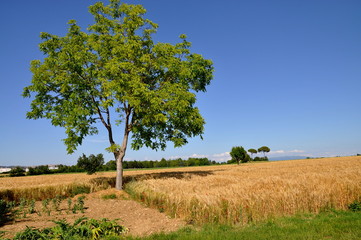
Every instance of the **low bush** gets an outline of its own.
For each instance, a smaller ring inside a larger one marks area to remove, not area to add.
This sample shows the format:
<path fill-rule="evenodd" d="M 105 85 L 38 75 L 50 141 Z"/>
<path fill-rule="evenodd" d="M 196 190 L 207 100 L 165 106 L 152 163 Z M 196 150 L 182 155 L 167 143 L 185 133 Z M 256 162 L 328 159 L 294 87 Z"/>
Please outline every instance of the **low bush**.
<path fill-rule="evenodd" d="M 252 160 L 255 161 L 269 161 L 268 158 L 269 157 L 256 157 Z"/>
<path fill-rule="evenodd" d="M 16 168 L 11 169 L 9 173 L 10 178 L 11 177 L 14 177 L 25 176 L 25 170 L 23 168 L 19 167 L 14 167 Z"/>
<path fill-rule="evenodd" d="M 355 201 L 349 205 L 348 208 L 350 210 L 354 212 L 356 212 L 361 211 L 361 201 Z"/>
<path fill-rule="evenodd" d="M 5 223 L 9 221 L 13 220 L 14 216 L 13 207 L 14 209 L 14 203 L 12 202 L 8 202 L 4 200 L 0 199 L 0 226 L 1 226 Z"/>
<path fill-rule="evenodd" d="M 118 224 L 115 220 L 111 221 L 107 219 L 95 220 L 97 219 L 88 219 L 84 217 L 76 220 L 73 224 L 69 224 L 65 219 L 58 221 L 53 221 L 56 225 L 52 227 L 43 229 L 39 229 L 31 227 L 27 227 L 24 231 L 17 233 L 13 240 L 43 239 L 104 239 L 104 237 L 112 237 L 121 236 L 129 230 L 123 226 Z"/>

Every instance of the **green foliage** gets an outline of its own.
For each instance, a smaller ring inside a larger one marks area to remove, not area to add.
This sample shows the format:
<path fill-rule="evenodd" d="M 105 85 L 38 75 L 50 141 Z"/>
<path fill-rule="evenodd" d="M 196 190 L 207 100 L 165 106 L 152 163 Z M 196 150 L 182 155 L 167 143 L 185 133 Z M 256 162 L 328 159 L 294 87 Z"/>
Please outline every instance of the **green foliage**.
<path fill-rule="evenodd" d="M 90 193 L 91 189 L 90 186 L 82 185 L 76 185 L 74 186 L 73 186 L 70 192 L 70 196 L 75 196 L 81 194 L 86 194 Z"/>
<path fill-rule="evenodd" d="M 68 153 L 73 153 L 86 136 L 98 134 L 97 122 L 101 122 L 107 130 L 109 139 L 109 150 L 123 159 L 129 135 L 133 140 L 131 144 L 133 149 L 137 150 L 144 146 L 154 149 L 166 149 L 166 142 L 172 142 L 176 148 L 187 144 L 187 138 L 203 135 L 204 129 L 204 120 L 195 104 L 196 100 L 195 92 L 205 91 L 213 76 L 213 65 L 212 61 L 190 51 L 191 43 L 187 41 L 185 35 L 180 35 L 180 42 L 175 44 L 153 42 L 152 36 L 157 30 L 158 25 L 143 17 L 146 11 L 142 6 L 122 3 L 118 0 L 112 0 L 106 7 L 101 1 L 89 7 L 89 11 L 93 15 L 95 22 L 86 31 L 80 29 L 75 20 L 70 20 L 67 34 L 63 37 L 41 32 L 42 43 L 38 46 L 45 56 L 43 60 L 35 60 L 31 62 L 32 81 L 30 86 L 24 87 L 23 97 L 33 97 L 30 110 L 26 118 L 33 119 L 45 118 L 51 120 L 52 125 L 65 128 L 66 137 L 64 140 Z M 114 143 L 112 127 L 114 122 L 118 124 L 124 124 L 124 140 L 122 145 Z"/>
<path fill-rule="evenodd" d="M 103 166 L 103 170 L 107 171 L 116 170 L 116 162 L 115 160 L 111 160 L 109 161 L 104 165 Z"/>
<path fill-rule="evenodd" d="M 4 200 L 0 199 L 0 226 L 1 226 L 5 223 L 14 219 L 14 203 L 12 202 L 8 202 Z"/>
<path fill-rule="evenodd" d="M 60 173 L 79 172 L 84 172 L 85 170 L 76 165 L 71 166 L 67 166 L 61 164 L 57 166 L 57 169 L 48 169 L 50 168 L 46 165 L 43 165 L 34 167 L 30 167 L 28 173 L 27 171 L 27 175 L 36 175 L 49 174 Z"/>
<path fill-rule="evenodd" d="M 8 202 L 4 200 L 0 200 L 0 226 L 5 223 L 11 220 L 15 220 L 23 218 L 27 218 L 27 214 L 32 214 L 37 213 L 40 217 L 43 214 L 51 215 L 52 209 L 56 212 L 61 213 L 60 205 L 63 197 L 57 196 L 52 199 L 46 199 L 41 202 L 42 204 L 41 209 L 37 210 L 35 204 L 35 199 L 30 200 L 22 198 L 17 204 L 15 201 Z M 75 207 L 77 211 L 82 211 L 83 213 L 84 207 L 84 196 L 76 201 Z M 49 205 L 52 204 L 52 206 Z"/>
<path fill-rule="evenodd" d="M 248 152 L 252 154 L 256 154 L 258 151 L 256 149 L 250 148 L 252 149 L 248 149 Z"/>
<path fill-rule="evenodd" d="M 40 165 L 42 166 L 37 166 L 33 168 L 34 167 L 30 167 L 28 172 L 27 175 L 37 175 L 48 174 L 52 173 L 49 168 L 48 165 Z"/>
<path fill-rule="evenodd" d="M 26 226 L 26 228 L 24 231 L 17 233 L 15 237 L 12 239 L 17 240 L 43 240 L 47 239 L 46 236 L 47 235 L 42 234 L 41 231 L 39 231 L 33 227 Z"/>
<path fill-rule="evenodd" d="M 184 160 L 180 158 L 167 160 L 163 158 L 159 161 L 124 161 L 123 164 L 124 169 L 139 168 L 155 168 L 176 167 L 196 166 L 200 166 L 213 165 L 220 164 L 214 161 L 211 161 L 207 158 L 189 158 L 186 160 Z"/>
<path fill-rule="evenodd" d="M 35 200 L 33 199 L 29 201 L 29 205 L 28 212 L 30 214 L 32 214 L 36 212 L 35 205 Z"/>
<path fill-rule="evenodd" d="M 239 146 L 235 146 L 237 147 L 232 147 L 232 149 L 230 153 L 231 156 L 233 161 L 235 161 L 239 164 L 241 162 L 247 162 L 251 159 L 250 158 L 246 151 L 243 147 Z"/>
<path fill-rule="evenodd" d="M 349 204 L 348 209 L 354 212 L 360 212 L 361 210 L 361 201 L 359 201 L 355 200 L 353 203 Z"/>
<path fill-rule="evenodd" d="M 104 195 L 103 194 L 102 199 L 108 200 L 106 199 L 117 199 L 117 198 L 116 194 L 109 194 L 108 195 Z"/>
<path fill-rule="evenodd" d="M 228 164 L 232 164 L 237 163 L 236 159 L 230 159 L 232 160 L 228 160 L 227 163 Z"/>
<path fill-rule="evenodd" d="M 27 214 L 27 211 L 24 209 L 26 209 L 28 204 L 27 200 L 22 198 L 20 201 L 19 206 L 19 212 L 22 212 L 23 214 L 23 216 L 21 217 L 26 218 Z"/>
<path fill-rule="evenodd" d="M 14 177 L 25 176 L 25 171 L 22 167 L 18 166 L 16 167 L 11 169 L 9 173 L 10 178 L 11 177 Z"/>
<path fill-rule="evenodd" d="M 56 211 L 60 211 L 60 205 L 62 201 L 62 200 L 61 196 L 57 195 L 56 197 L 52 199 L 52 205 L 54 210 Z"/>
<path fill-rule="evenodd" d="M 261 146 L 263 147 L 258 148 L 258 152 L 263 152 L 264 153 L 264 157 L 266 157 L 265 154 L 266 153 L 270 152 L 270 148 L 266 146 Z"/>
<path fill-rule="evenodd" d="M 51 208 L 50 210 L 49 205 L 50 200 L 48 199 L 44 199 L 42 202 L 42 210 L 45 214 L 46 212 L 49 217 L 51 213 Z"/>
<path fill-rule="evenodd" d="M 96 156 L 92 154 L 88 157 L 84 154 L 82 156 L 78 158 L 77 165 L 79 167 L 84 169 L 89 175 L 93 174 L 98 170 L 101 168 L 104 163 L 104 159 L 102 154 L 99 154 Z"/>
<path fill-rule="evenodd" d="M 72 199 L 70 198 L 68 198 L 67 203 L 67 213 L 69 213 L 72 209 Z"/>
<path fill-rule="evenodd" d="M 84 169 L 79 167 L 76 165 L 68 166 L 60 164 L 59 166 L 58 164 L 58 169 L 56 170 L 52 170 L 52 172 L 57 173 L 63 173 L 78 172 L 82 172 L 86 171 Z"/>
<path fill-rule="evenodd" d="M 257 154 L 258 151 L 255 149 L 252 148 L 247 150 L 249 151 L 247 152 L 251 153 L 251 157 L 253 154 Z"/>
<path fill-rule="evenodd" d="M 72 209 L 73 214 L 74 213 L 77 213 L 77 211 L 81 211 L 79 212 L 84 213 L 84 209 L 85 209 L 84 205 L 84 201 L 85 197 L 83 196 L 81 196 L 77 198 L 77 202 L 74 205 Z"/>
<path fill-rule="evenodd" d="M 119 225 L 115 220 L 111 221 L 107 219 L 96 220 L 96 219 L 79 218 L 73 224 L 69 224 L 66 220 L 53 221 L 56 225 L 53 227 L 42 229 L 37 229 L 32 227 L 28 227 L 23 231 L 16 234 L 13 240 L 18 240 L 57 239 L 62 240 L 77 239 L 91 239 L 95 240 L 99 239 L 103 239 L 106 237 L 117 236 L 119 237 L 128 231 L 128 229 L 121 225 Z"/>
<path fill-rule="evenodd" d="M 256 157 L 252 160 L 255 161 L 268 161 L 268 157 Z"/>

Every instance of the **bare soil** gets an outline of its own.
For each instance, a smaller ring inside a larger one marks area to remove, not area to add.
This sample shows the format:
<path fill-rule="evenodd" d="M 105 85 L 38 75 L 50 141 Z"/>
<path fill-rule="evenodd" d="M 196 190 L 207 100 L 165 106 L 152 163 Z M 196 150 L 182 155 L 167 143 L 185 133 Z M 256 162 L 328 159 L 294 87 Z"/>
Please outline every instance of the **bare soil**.
<path fill-rule="evenodd" d="M 77 219 L 84 216 L 90 218 L 99 219 L 106 218 L 111 220 L 120 219 L 116 221 L 129 229 L 128 235 L 139 236 L 149 235 L 158 232 L 166 232 L 175 231 L 186 224 L 185 222 L 179 219 L 171 218 L 155 209 L 148 208 L 139 203 L 129 199 L 126 193 L 112 189 L 107 190 L 101 191 L 85 195 L 85 208 L 84 213 L 78 212 L 74 214 L 67 209 L 67 201 L 63 200 L 60 206 L 60 211 L 56 211 L 52 209 L 52 203 L 49 203 L 50 215 L 41 211 L 41 202 L 36 202 L 36 209 L 41 212 L 41 217 L 38 213 L 27 214 L 26 218 L 18 217 L 15 222 L 11 222 L 1 227 L 0 226 L 0 231 L 6 231 L 6 235 L 3 237 L 11 238 L 18 232 L 24 230 L 26 226 L 38 228 L 44 228 L 54 225 L 54 223 L 50 221 L 55 220 L 65 219 L 72 224 Z M 116 194 L 117 198 L 115 199 L 103 199 L 104 195 Z M 73 198 L 73 202 L 76 202 L 77 196 Z"/>

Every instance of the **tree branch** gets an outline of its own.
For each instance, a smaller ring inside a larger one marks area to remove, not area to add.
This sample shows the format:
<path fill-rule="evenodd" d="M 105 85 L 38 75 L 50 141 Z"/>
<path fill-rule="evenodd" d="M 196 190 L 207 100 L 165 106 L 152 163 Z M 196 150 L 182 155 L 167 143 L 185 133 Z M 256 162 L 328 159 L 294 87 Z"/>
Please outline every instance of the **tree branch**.
<path fill-rule="evenodd" d="M 108 137 L 110 145 L 116 144 L 115 143 L 113 137 L 111 122 L 110 117 L 110 113 L 109 108 L 105 108 L 107 109 L 104 111 L 101 110 L 99 105 L 95 98 L 91 93 L 90 95 L 91 97 L 93 102 L 95 105 L 96 106 L 99 117 L 99 118 L 108 131 Z M 78 72 L 77 71 L 78 76 L 82 78 L 82 79 L 86 81 L 90 81 L 90 80 L 83 76 Z M 106 122 L 105 119 L 102 113 L 105 113 L 107 116 Z M 100 97 L 101 99 L 102 101 L 102 97 Z"/>

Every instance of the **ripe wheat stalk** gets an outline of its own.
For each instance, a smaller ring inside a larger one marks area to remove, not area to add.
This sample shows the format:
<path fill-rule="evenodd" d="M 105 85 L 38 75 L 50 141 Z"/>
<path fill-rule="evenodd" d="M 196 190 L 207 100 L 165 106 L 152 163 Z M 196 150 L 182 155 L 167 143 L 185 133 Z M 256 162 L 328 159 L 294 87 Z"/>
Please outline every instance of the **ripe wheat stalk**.
<path fill-rule="evenodd" d="M 316 213 L 328 209 L 346 209 L 349 204 L 361 197 L 361 157 L 341 157 L 337 158 L 313 159 L 303 160 L 245 164 L 238 166 L 227 166 L 217 170 L 210 170 L 209 174 L 203 175 L 188 173 L 189 176 L 184 176 L 180 178 L 168 178 L 150 179 L 129 183 L 127 189 L 133 196 L 149 205 L 154 206 L 174 216 L 183 218 L 191 222 L 201 223 L 210 222 L 238 224 L 267 219 L 274 217 L 306 212 Z"/>

